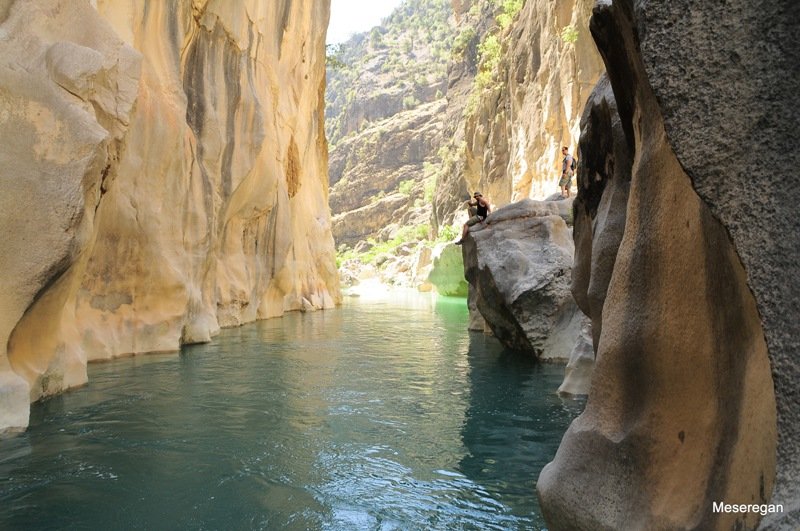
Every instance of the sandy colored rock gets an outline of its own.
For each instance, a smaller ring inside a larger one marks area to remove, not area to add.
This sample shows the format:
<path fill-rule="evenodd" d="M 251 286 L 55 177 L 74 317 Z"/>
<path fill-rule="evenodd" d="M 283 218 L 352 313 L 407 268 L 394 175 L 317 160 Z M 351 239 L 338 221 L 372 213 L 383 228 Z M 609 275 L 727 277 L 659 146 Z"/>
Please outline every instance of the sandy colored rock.
<path fill-rule="evenodd" d="M 74 326 L 60 322 L 74 317 L 69 302 L 73 298 L 81 277 L 75 266 L 86 262 L 85 249 L 91 245 L 95 213 L 102 195 L 106 169 L 117 152 L 116 144 L 125 130 L 137 88 L 141 56 L 122 42 L 91 8 L 83 3 L 17 2 L 8 7 L 2 29 L 4 61 L 0 62 L 0 215 L 3 228 L 0 244 L 0 430 L 27 426 L 28 401 L 86 381 L 85 354 L 61 337 L 75 341 Z M 114 114 L 109 114 L 108 85 L 117 86 Z M 39 327 L 28 325 L 29 337 L 19 331 L 36 319 Z M 59 20 L 50 19 L 50 10 L 59 7 Z M 18 351 L 29 346 L 36 347 L 19 356 Z M 83 25 L 95 27 L 96 31 L 86 32 Z"/>
<path fill-rule="evenodd" d="M 7 45 L 0 84 L 4 120 L 0 121 L 4 226 L 11 229 L 2 243 L 0 270 L 4 293 L 0 333 L 8 340 L 8 363 L 0 356 L 0 380 L 13 382 L 0 388 L 0 397 L 18 396 L 18 375 L 29 385 L 31 400 L 86 382 L 86 361 L 143 352 L 175 350 L 183 343 L 208 341 L 220 328 L 293 311 L 333 307 L 340 299 L 327 199 L 327 148 L 323 130 L 325 52 L 324 37 L 330 7 L 326 1 L 199 3 L 186 0 L 165 4 L 141 1 L 96 1 L 96 11 L 89 3 L 41 0 L 13 3 L 3 27 Z"/>
<path fill-rule="evenodd" d="M 485 225 L 477 225 L 470 230 L 462 248 L 466 278 L 477 291 L 477 307 L 495 336 L 508 348 L 529 353 L 539 358 L 567 360 L 576 340 L 580 326 L 580 315 L 569 291 L 572 261 L 574 249 L 569 229 L 563 219 L 554 213 L 558 211 L 557 205 L 528 199 L 505 206 L 490 214 Z"/>
<path fill-rule="evenodd" d="M 568 363 L 565 368 L 565 377 L 557 392 L 565 396 L 581 396 L 588 395 L 591 383 L 591 379 L 595 360 L 595 352 L 593 346 L 591 320 L 587 317 L 583 317 L 579 334 L 576 342 L 570 354 Z"/>
<path fill-rule="evenodd" d="M 713 513 L 712 502 L 765 503 L 771 496 L 775 475 L 776 413 L 767 347 L 756 302 L 747 283 L 747 276 L 728 231 L 696 193 L 665 132 L 659 102 L 649 84 L 641 56 L 633 6 L 627 1 L 599 4 L 590 25 L 605 59 L 626 140 L 635 153 L 625 226 L 602 311 L 603 319 L 594 374 L 586 409 L 569 427 L 552 463 L 544 467 L 537 484 L 541 504 L 549 529 L 755 529 L 760 517 L 753 513 Z M 642 49 L 659 44 L 644 39 Z M 658 24 L 672 26 L 672 19 L 663 19 Z"/>
<path fill-rule="evenodd" d="M 603 69 L 602 62 L 588 31 L 588 22 L 593 4 L 591 0 L 552 2 L 545 0 L 528 0 L 504 40 L 506 44 L 496 81 L 485 93 L 474 116 L 466 120 L 466 179 L 470 186 L 485 191 L 499 206 L 525 198 L 543 199 L 557 190 L 561 167 L 560 147 L 567 144 L 574 151 L 580 130 L 579 122 L 584 105 Z M 577 40 L 570 42 L 561 37 L 565 28 L 573 28 L 577 33 Z"/>

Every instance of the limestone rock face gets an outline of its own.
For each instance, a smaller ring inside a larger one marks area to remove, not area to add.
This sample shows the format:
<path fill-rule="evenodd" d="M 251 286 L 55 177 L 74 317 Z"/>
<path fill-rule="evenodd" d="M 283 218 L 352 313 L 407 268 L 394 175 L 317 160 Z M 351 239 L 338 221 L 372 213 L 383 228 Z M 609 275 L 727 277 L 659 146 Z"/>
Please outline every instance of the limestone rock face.
<path fill-rule="evenodd" d="M 86 381 L 85 355 L 66 342 L 49 339 L 71 332 L 62 328 L 61 313 L 71 314 L 66 302 L 74 295 L 81 278 L 74 265 L 86 263 L 86 248 L 91 245 L 95 214 L 107 184 L 109 164 L 118 154 L 118 144 L 128 125 L 138 83 L 141 55 L 117 37 L 92 8 L 83 3 L 17 2 L 7 6 L 2 26 L 3 54 L 0 71 L 0 218 L 3 229 L 0 239 L 0 424 L 0 430 L 27 426 L 29 399 Z M 21 321 L 37 320 L 39 325 L 30 341 L 48 340 L 45 352 L 28 351 L 23 359 L 17 355 L 21 337 L 12 333 Z M 52 20 L 49 11 L 58 6 L 61 10 L 59 20 Z M 85 30 L 87 25 L 96 28 L 92 33 Z"/>
<path fill-rule="evenodd" d="M 416 198 L 421 198 L 424 166 L 433 162 L 441 139 L 442 125 L 440 114 L 444 108 L 444 101 L 440 100 L 396 115 L 341 141 L 332 152 L 330 176 L 331 181 L 330 204 L 334 219 L 334 234 L 337 245 L 346 244 L 353 247 L 358 241 L 378 234 L 385 225 L 398 222 L 409 212 Z M 402 194 L 397 190 L 404 180 L 416 183 L 410 190 Z M 431 213 L 427 211 L 418 213 L 416 223 L 427 223 Z"/>
<path fill-rule="evenodd" d="M 509 43 L 502 57 L 495 83 L 482 96 L 478 110 L 466 121 L 466 179 L 472 188 L 480 189 L 499 205 L 526 198 L 542 199 L 556 191 L 561 169 L 561 145 L 574 147 L 580 130 L 579 122 L 584 105 L 603 69 L 602 61 L 588 32 L 588 22 L 593 2 L 589 0 L 578 0 L 554 2 L 547 0 L 528 0 L 503 41 Z M 565 29 L 577 32 L 576 41 L 562 35 Z"/>
<path fill-rule="evenodd" d="M 558 390 L 559 395 L 574 396 L 588 395 L 594 366 L 595 354 L 592 338 L 592 321 L 584 316 L 581 323 L 580 333 L 577 341 L 570 354 L 569 360 L 565 369 L 565 378 Z"/>
<path fill-rule="evenodd" d="M 0 80 L 0 145 L 4 238 L 0 243 L 0 274 L 3 284 L 0 339 L 9 349 L 0 356 L 0 383 L 0 398 L 18 395 L 19 381 L 25 382 L 31 400 L 86 382 L 85 361 L 136 353 L 177 349 L 182 343 L 206 341 L 222 326 L 231 326 L 293 310 L 333 307 L 340 299 L 327 202 L 327 149 L 323 129 L 325 51 L 324 40 L 329 8 L 327 1 L 238 2 L 234 3 L 179 1 L 161 4 L 139 0 L 83 2 L 41 0 L 12 3 L 1 27 L 4 43 Z M 0 428 L 23 425 L 21 403 L 7 409 L 19 413 L 12 422 L 2 418 Z"/>
<path fill-rule="evenodd" d="M 509 348 L 530 353 L 540 358 L 567 360 L 574 345 L 580 326 L 580 315 L 569 291 L 574 246 L 568 226 L 560 215 L 558 204 L 527 199 L 501 208 L 489 215 L 485 226 L 477 225 L 471 229 L 463 245 L 463 255 L 466 279 L 477 292 L 477 306 L 495 336 Z"/>
<path fill-rule="evenodd" d="M 700 16 L 694 3 L 676 2 L 675 9 L 652 2 L 613 1 L 597 5 L 590 26 L 606 63 L 625 139 L 631 154 L 631 182 L 623 233 L 604 300 L 595 369 L 586 409 L 570 426 L 553 461 L 543 469 L 536 486 L 549 529 L 755 529 L 760 517 L 755 513 L 713 513 L 712 502 L 766 503 L 775 484 L 776 450 L 776 406 L 767 347 L 768 321 L 757 305 L 776 302 L 759 297 L 755 282 L 731 229 L 696 192 L 680 153 L 673 149 L 672 139 L 686 134 L 692 147 L 702 146 L 702 132 L 718 126 L 691 115 L 694 127 L 684 129 L 670 119 L 670 113 L 717 83 L 702 64 L 739 63 L 734 54 L 704 54 L 711 39 L 694 20 L 712 21 L 721 28 L 742 28 L 742 14 L 763 10 L 738 2 Z M 715 91 L 714 99 L 746 113 L 765 106 L 759 94 L 736 88 L 736 97 Z M 590 215 L 576 211 L 576 238 L 584 253 Z M 757 201 L 745 195 L 741 203 L 726 203 L 728 216 L 751 212 Z M 596 147 L 596 156 L 608 158 L 617 137 L 613 123 L 605 136 L 609 141 Z M 778 466 L 788 466 L 788 477 L 798 477 L 791 467 L 794 439 L 788 452 L 780 449 Z M 772 206 L 789 217 L 793 203 L 775 193 Z M 792 355 L 778 344 L 768 352 L 778 364 Z M 723 158 L 731 149 L 712 151 L 704 145 L 704 160 Z M 767 9 L 763 21 L 779 19 L 779 11 Z M 616 167 L 599 202 L 620 174 Z M 746 39 L 762 39 L 766 33 L 746 31 Z M 719 35 L 714 46 L 726 47 L 729 36 Z M 797 401 L 782 404 L 786 411 L 796 411 Z M 749 153 L 750 138 L 735 149 Z M 776 384 L 778 404 L 788 399 Z M 750 79 L 740 65 L 737 80 Z M 586 294 L 585 306 L 600 302 Z M 676 78 L 681 78 L 681 94 L 674 89 Z M 690 51 L 687 47 L 702 40 L 704 45 Z M 598 270 L 589 268 L 589 286 Z M 586 286 L 586 270 L 577 285 Z M 673 86 L 657 94 L 652 88 Z M 768 104 L 762 115 L 772 119 Z M 780 426 L 784 434 L 797 428 Z M 758 49 L 755 41 L 742 48 Z M 614 228 L 606 235 L 613 241 Z M 782 286 L 791 294 L 798 290 Z"/>

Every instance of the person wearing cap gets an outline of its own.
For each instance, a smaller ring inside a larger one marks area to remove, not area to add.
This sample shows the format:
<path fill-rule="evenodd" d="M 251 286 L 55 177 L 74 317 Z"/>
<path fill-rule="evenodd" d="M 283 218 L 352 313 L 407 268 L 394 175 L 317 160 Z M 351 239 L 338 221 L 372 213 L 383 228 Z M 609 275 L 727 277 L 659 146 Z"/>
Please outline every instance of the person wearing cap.
<path fill-rule="evenodd" d="M 468 205 L 471 207 L 477 207 L 477 211 L 475 215 L 471 216 L 463 226 L 461 238 L 456 243 L 456 245 L 461 245 L 469 229 L 469 227 L 483 222 L 490 212 L 490 205 L 483 197 L 481 193 L 476 191 L 473 195 L 474 201 L 468 201 Z"/>

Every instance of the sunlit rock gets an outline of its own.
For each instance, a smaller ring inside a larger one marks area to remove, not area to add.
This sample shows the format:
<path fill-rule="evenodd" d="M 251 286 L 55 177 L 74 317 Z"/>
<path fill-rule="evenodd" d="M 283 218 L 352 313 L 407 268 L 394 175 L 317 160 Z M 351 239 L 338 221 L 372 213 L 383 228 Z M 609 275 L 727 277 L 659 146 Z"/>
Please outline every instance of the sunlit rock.
<path fill-rule="evenodd" d="M 513 23 L 497 37 L 504 45 L 495 76 L 479 94 L 473 113 L 467 113 L 465 125 L 465 164 L 447 179 L 464 182 L 460 187 L 444 181 L 439 188 L 460 192 L 465 189 L 479 189 L 499 206 L 526 198 L 543 199 L 557 191 L 561 160 L 560 147 L 565 144 L 575 149 L 580 129 L 579 122 L 584 105 L 603 70 L 602 61 L 588 31 L 588 22 L 594 2 L 590 0 L 574 0 L 554 2 L 547 0 L 527 0 Z M 452 193 L 436 199 L 442 203 L 455 204 L 458 200 Z M 445 222 L 450 219 L 440 214 Z"/>
<path fill-rule="evenodd" d="M 594 366 L 595 354 L 592 342 L 592 329 L 591 320 L 584 317 L 581 324 L 581 329 L 566 366 L 564 379 L 558 390 L 559 395 L 578 396 L 588 395 L 590 387 L 592 373 Z"/>
<path fill-rule="evenodd" d="M 87 360 L 178 348 L 181 343 L 208 341 L 219 329 L 292 311 L 333 307 L 340 299 L 327 200 L 327 150 L 323 127 L 325 58 L 324 41 L 330 5 L 325 1 L 197 3 L 187 0 L 165 3 L 140 0 L 83 2 L 41 0 L 13 3 L 5 14 L 0 69 L 0 168 L 3 235 L 0 239 L 0 276 L 4 295 L 0 300 L 0 400 L 10 405 L 0 427 L 27 416 L 27 405 L 19 400 L 20 377 L 33 400 L 85 382 Z"/>

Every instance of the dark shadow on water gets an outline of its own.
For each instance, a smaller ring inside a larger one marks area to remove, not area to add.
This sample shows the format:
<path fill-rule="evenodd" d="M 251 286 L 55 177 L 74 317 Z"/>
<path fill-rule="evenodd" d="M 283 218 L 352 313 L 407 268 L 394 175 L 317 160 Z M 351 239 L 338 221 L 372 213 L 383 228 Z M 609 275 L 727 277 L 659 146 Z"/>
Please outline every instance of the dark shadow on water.
<path fill-rule="evenodd" d="M 564 366 L 539 362 L 527 354 L 504 349 L 496 339 L 474 332 L 470 334 L 468 357 L 470 369 L 470 399 L 462 434 L 463 442 L 469 452 L 460 462 L 460 472 L 494 493 L 495 499 L 514 509 L 515 516 L 527 519 L 537 529 L 544 526 L 535 496 L 535 483 L 541 470 L 554 456 L 561 439 L 569 424 L 582 410 L 585 404 L 584 400 L 562 399 L 556 393 L 564 375 Z"/>

